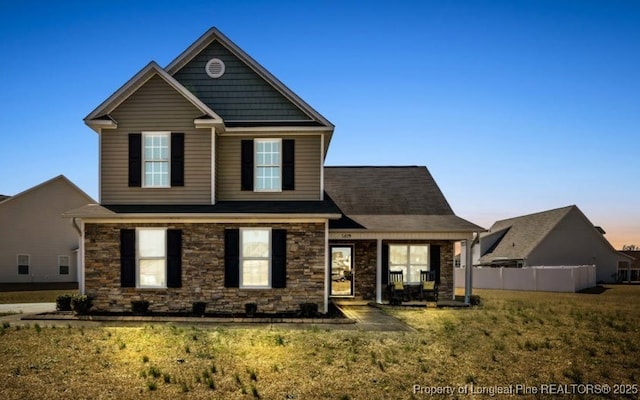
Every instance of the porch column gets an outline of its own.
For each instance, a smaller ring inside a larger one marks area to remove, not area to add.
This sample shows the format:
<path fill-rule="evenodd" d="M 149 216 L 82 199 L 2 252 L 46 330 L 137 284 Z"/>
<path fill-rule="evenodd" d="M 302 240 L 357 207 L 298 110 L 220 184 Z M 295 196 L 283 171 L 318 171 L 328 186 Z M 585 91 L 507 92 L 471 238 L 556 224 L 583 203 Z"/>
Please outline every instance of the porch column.
<path fill-rule="evenodd" d="M 376 251 L 377 249 L 376 266 L 376 301 L 378 304 L 382 304 L 382 239 L 378 238 L 377 243 Z"/>
<path fill-rule="evenodd" d="M 329 253 L 329 222 L 327 219 L 325 222 L 325 242 L 324 255 L 325 273 L 324 296 L 324 313 L 327 313 L 329 310 L 329 297 L 331 281 L 331 265 Z"/>
<path fill-rule="evenodd" d="M 472 258 L 472 239 L 466 239 L 465 242 L 465 303 L 470 304 L 471 297 L 472 293 L 472 277 L 473 273 Z"/>

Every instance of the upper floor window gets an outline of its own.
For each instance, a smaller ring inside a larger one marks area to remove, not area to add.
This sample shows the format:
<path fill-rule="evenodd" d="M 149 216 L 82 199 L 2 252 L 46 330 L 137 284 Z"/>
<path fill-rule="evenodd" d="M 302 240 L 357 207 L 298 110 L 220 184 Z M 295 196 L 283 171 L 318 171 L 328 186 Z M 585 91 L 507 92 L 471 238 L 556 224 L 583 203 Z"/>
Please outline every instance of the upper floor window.
<path fill-rule="evenodd" d="M 254 190 L 259 191 L 282 191 L 281 180 L 281 139 L 255 139 L 255 185 Z"/>
<path fill-rule="evenodd" d="M 169 171 L 170 161 L 170 132 L 147 132 L 143 134 L 143 167 L 144 171 L 143 176 L 143 187 L 170 187 Z"/>
<path fill-rule="evenodd" d="M 295 140 L 291 139 L 263 139 L 241 140 L 241 190 L 261 192 L 277 192 L 295 190 Z"/>
<path fill-rule="evenodd" d="M 166 188 L 180 186 L 184 186 L 185 138 L 184 133 L 168 132 L 144 132 L 142 133 L 131 133 L 127 136 L 129 141 L 128 156 L 128 187 Z"/>

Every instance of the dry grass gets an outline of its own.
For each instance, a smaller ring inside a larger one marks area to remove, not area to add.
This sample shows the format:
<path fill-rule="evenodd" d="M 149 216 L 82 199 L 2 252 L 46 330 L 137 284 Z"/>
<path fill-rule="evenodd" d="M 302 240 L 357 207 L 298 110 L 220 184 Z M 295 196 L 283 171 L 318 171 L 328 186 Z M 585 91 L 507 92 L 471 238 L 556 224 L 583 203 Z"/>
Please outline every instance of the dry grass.
<path fill-rule="evenodd" d="M 77 290 L 38 290 L 34 291 L 14 291 L 0 292 L 0 304 L 32 303 L 55 302 L 57 297 L 64 294 L 78 294 Z"/>
<path fill-rule="evenodd" d="M 412 393 L 412 385 L 459 386 L 473 384 L 480 386 L 518 384 L 537 385 L 551 383 L 639 383 L 640 361 L 637 356 L 640 345 L 640 315 L 637 304 L 640 299 L 640 287 L 615 286 L 601 295 L 481 291 L 484 306 L 468 310 L 389 310 L 392 314 L 414 326 L 418 332 L 386 333 L 347 331 L 260 329 L 207 329 L 168 325 L 148 325 L 136 328 L 51 328 L 33 324 L 29 327 L 3 326 L 0 330 L 0 391 L 5 399 L 134 398 L 320 399 L 393 399 L 430 397 Z"/>

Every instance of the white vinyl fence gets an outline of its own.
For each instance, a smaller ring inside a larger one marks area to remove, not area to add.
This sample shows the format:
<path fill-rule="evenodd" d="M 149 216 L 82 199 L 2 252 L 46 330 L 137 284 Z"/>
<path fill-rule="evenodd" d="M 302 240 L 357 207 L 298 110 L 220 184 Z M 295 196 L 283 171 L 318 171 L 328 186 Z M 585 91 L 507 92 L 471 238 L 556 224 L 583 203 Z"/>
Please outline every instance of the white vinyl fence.
<path fill-rule="evenodd" d="M 521 268 L 509 268 L 473 267 L 473 288 L 482 289 L 493 289 L 535 291 L 566 292 L 576 292 L 588 288 L 596 286 L 596 265 L 586 265 L 582 266 L 537 266 Z M 455 268 L 454 281 L 457 288 L 465 288 L 465 268 Z"/>

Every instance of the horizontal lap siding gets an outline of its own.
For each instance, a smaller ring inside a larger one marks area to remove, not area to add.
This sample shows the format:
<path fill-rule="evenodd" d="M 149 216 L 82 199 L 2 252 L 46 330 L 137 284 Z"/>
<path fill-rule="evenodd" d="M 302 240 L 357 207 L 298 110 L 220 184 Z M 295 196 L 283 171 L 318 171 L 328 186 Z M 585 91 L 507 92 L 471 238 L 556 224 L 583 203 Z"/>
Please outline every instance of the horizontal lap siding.
<path fill-rule="evenodd" d="M 225 137 L 217 137 L 217 147 L 216 160 L 217 164 L 216 177 L 216 192 L 217 200 L 223 201 L 230 200 L 320 200 L 321 141 L 319 136 L 285 136 L 284 139 L 295 139 L 295 190 L 272 193 L 264 193 L 249 191 L 242 191 L 240 178 L 241 170 L 240 148 L 242 140 L 255 139 L 251 137 Z M 278 138 L 278 134 L 273 134 L 272 138 Z"/>
<path fill-rule="evenodd" d="M 160 78 L 155 76 L 110 114 L 118 122 L 118 130 L 104 130 L 101 136 L 101 203 L 106 204 L 211 204 L 211 129 L 195 129 L 193 120 L 203 114 Z M 184 186 L 165 189 L 128 187 L 128 133 L 139 133 L 144 131 L 162 131 L 181 132 L 185 134 L 185 165 L 184 169 L 185 179 Z"/>

